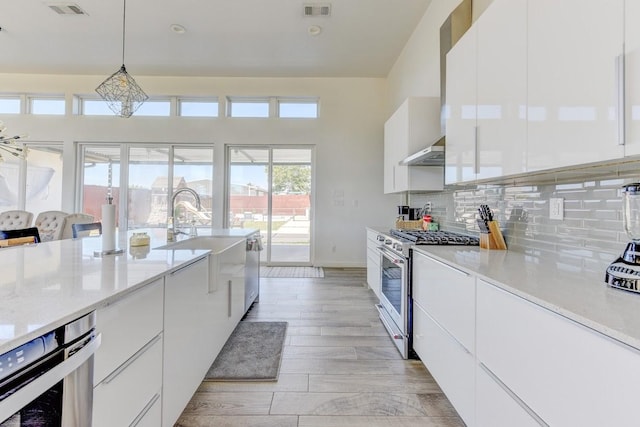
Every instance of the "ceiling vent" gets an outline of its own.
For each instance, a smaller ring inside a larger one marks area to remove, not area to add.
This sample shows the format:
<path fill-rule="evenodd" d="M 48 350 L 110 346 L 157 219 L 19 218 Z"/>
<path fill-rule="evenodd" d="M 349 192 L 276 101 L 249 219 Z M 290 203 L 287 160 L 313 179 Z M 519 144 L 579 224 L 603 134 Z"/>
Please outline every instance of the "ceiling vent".
<path fill-rule="evenodd" d="M 305 17 L 312 17 L 323 16 L 325 17 L 330 16 L 331 10 L 331 6 L 328 2 L 323 4 L 306 4 L 303 9 L 303 13 Z"/>
<path fill-rule="evenodd" d="M 55 12 L 60 15 L 75 15 L 73 16 L 82 15 L 89 15 L 81 8 L 77 4 L 71 3 L 45 3 L 49 8 Z"/>

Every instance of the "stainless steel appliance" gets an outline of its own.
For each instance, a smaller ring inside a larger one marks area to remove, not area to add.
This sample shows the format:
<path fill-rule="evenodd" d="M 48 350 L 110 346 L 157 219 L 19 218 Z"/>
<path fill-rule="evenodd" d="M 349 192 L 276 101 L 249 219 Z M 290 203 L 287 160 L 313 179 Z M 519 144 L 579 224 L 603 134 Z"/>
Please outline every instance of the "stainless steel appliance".
<path fill-rule="evenodd" d="M 640 292 L 640 183 L 631 183 L 623 186 L 622 192 L 623 210 L 623 219 L 625 231 L 631 240 L 627 245 L 622 255 L 606 268 L 605 281 L 610 286 L 635 292 Z"/>
<path fill-rule="evenodd" d="M 412 348 L 412 317 L 411 250 L 415 245 L 479 245 L 479 238 L 447 231 L 397 230 L 391 230 L 388 234 L 382 233 L 378 236 L 380 256 L 380 271 L 381 283 L 380 304 L 376 305 L 381 321 L 387 330 L 402 357 L 406 359 L 414 356 Z"/>
<path fill-rule="evenodd" d="M 260 272 L 259 274 L 260 260 L 260 252 L 263 248 L 260 232 L 259 231 L 247 237 L 246 246 L 245 275 L 245 305 L 244 309 L 246 313 L 254 302 L 258 300 L 259 294 Z"/>
<path fill-rule="evenodd" d="M 95 335 L 95 311 L 68 324 L 40 336 L 0 356 L 0 426 L 77 427 L 91 427 L 92 419 L 93 389 L 93 356 L 100 343 L 100 335 Z"/>

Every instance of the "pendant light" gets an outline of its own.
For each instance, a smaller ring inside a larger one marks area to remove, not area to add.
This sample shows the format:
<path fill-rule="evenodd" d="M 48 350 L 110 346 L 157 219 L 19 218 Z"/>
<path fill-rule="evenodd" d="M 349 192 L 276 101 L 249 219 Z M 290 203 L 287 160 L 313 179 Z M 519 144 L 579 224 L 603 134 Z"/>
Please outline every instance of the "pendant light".
<path fill-rule="evenodd" d="M 20 159 L 25 159 L 27 155 L 27 148 L 23 146 L 18 144 L 17 141 L 26 137 L 26 135 L 10 137 L 2 134 L 7 129 L 0 120 L 0 151 L 4 151 L 7 153 Z M 4 160 L 1 153 L 0 155 L 0 162 Z"/>
<path fill-rule="evenodd" d="M 135 81 L 133 77 L 127 73 L 124 63 L 125 49 L 126 8 L 126 0 L 123 0 L 123 19 L 122 42 L 122 65 L 120 69 L 109 77 L 96 88 L 96 91 L 116 115 L 126 118 L 130 117 L 148 98 L 148 96 Z"/>

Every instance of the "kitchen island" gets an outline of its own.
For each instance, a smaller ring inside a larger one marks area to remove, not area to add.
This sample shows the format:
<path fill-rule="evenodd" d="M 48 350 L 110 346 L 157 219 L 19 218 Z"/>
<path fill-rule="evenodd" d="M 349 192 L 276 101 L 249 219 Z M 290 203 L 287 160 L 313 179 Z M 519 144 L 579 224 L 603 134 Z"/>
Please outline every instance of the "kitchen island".
<path fill-rule="evenodd" d="M 0 251 L 0 266 L 3 270 L 0 280 L 0 351 L 1 354 L 90 312 L 96 311 L 96 333 L 100 335 L 102 343 L 95 354 L 93 416 L 94 426 L 131 425 L 173 425 L 218 353 L 244 312 L 244 281 L 245 241 L 244 236 L 209 237 L 211 242 L 206 249 L 173 248 L 151 249 L 166 244 L 165 233 L 150 232 L 151 246 L 128 247 L 128 235 L 119 235 L 119 247 L 125 249 L 122 255 L 97 256 L 95 252 L 101 250 L 101 238 L 70 239 L 8 248 Z M 192 354 L 189 364 L 183 363 L 186 350 Z M 5 415 L 0 402 L 0 415 Z"/>
<path fill-rule="evenodd" d="M 635 403 L 635 391 L 640 380 L 640 295 L 606 286 L 604 282 L 604 271 L 600 274 L 571 259 L 543 255 L 537 251 L 526 252 L 487 250 L 474 247 L 420 246 L 414 249 L 413 280 L 414 349 L 468 425 L 488 426 L 569 425 L 594 426 L 606 425 L 627 426 L 636 425 L 640 411 Z"/>

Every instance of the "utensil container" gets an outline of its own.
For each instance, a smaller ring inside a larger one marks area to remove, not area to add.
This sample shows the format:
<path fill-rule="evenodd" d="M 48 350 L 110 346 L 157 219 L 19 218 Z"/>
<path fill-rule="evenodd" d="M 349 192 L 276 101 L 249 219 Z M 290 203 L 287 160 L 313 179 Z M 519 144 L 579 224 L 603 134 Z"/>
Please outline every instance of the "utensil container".
<path fill-rule="evenodd" d="M 480 237 L 480 246 L 482 249 L 501 250 L 505 250 L 507 249 L 505 241 L 499 226 L 498 221 L 487 221 L 488 232 L 481 232 Z"/>

